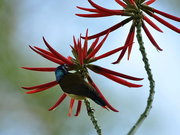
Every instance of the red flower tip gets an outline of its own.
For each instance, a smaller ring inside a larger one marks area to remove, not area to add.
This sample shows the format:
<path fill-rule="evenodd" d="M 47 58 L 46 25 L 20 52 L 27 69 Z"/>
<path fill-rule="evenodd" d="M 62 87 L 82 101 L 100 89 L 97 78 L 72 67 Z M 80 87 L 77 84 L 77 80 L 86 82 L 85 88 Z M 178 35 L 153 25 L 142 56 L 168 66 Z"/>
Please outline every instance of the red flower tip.
<path fill-rule="evenodd" d="M 85 58 L 88 59 L 89 59 L 95 56 L 96 54 L 102 46 L 107 38 L 109 34 L 109 32 L 108 32 L 101 42 L 97 45 L 95 49 L 91 51 L 91 53 Z"/>
<path fill-rule="evenodd" d="M 88 65 L 88 68 L 97 73 L 105 73 L 117 76 L 131 80 L 138 81 L 143 80 L 143 78 L 138 78 L 127 75 L 114 71 L 108 69 L 95 65 Z"/>
<path fill-rule="evenodd" d="M 107 57 L 120 51 L 125 47 L 123 46 L 121 47 L 120 47 L 105 53 L 101 55 L 94 58 L 96 60 L 97 60 Z"/>
<path fill-rule="evenodd" d="M 171 19 L 175 21 L 180 22 L 180 17 L 177 17 L 169 14 L 156 9 L 152 8 L 152 11 L 161 15 L 167 18 Z"/>
<path fill-rule="evenodd" d="M 52 72 L 56 70 L 56 68 L 52 68 L 46 67 L 48 68 L 40 67 L 21 67 L 21 68 L 34 71 L 39 71 L 48 72 Z"/>
<path fill-rule="evenodd" d="M 149 15 L 150 15 L 158 21 L 169 28 L 178 33 L 180 33 L 180 29 L 174 26 L 163 19 L 152 13 L 149 13 Z"/>
<path fill-rule="evenodd" d="M 78 116 L 80 112 L 82 104 L 82 101 L 80 99 L 78 102 L 76 113 L 74 116 Z"/>
<path fill-rule="evenodd" d="M 58 58 L 64 62 L 69 65 L 72 65 L 73 64 L 72 61 L 70 61 L 59 53 L 51 47 L 45 39 L 43 36 L 43 40 L 45 44 L 51 52 L 53 54 Z"/>
<path fill-rule="evenodd" d="M 50 111 L 53 110 L 58 106 L 59 106 L 61 102 L 65 99 L 67 95 L 64 93 L 58 100 L 55 104 L 55 106 L 54 104 L 51 108 L 47 109 Z"/>
<path fill-rule="evenodd" d="M 160 51 L 164 50 L 162 49 L 161 49 L 154 39 L 153 37 L 143 22 L 142 21 L 142 26 L 147 36 L 153 45 Z"/>
<path fill-rule="evenodd" d="M 120 0 L 115 0 L 116 2 L 124 8 L 127 6 L 125 3 Z"/>
<path fill-rule="evenodd" d="M 149 5 L 155 2 L 157 0 L 150 0 L 146 2 L 143 4 Z"/>
<path fill-rule="evenodd" d="M 163 32 L 160 28 L 147 17 L 144 15 L 143 14 L 143 19 L 150 25 L 155 29 L 160 32 Z"/>
<path fill-rule="evenodd" d="M 130 56 L 131 51 L 134 38 L 135 29 L 135 25 L 133 23 L 130 29 L 125 43 L 124 47 L 121 52 L 117 60 L 111 64 L 115 64 L 119 63 L 125 54 L 126 50 L 129 49 L 128 52 L 128 59 Z"/>
<path fill-rule="evenodd" d="M 72 115 L 72 111 L 74 104 L 75 99 L 72 99 L 71 97 L 70 103 L 68 116 L 70 117 Z"/>
<path fill-rule="evenodd" d="M 144 85 L 142 85 L 131 83 L 127 81 L 113 75 L 103 72 L 102 73 L 98 73 L 104 76 L 113 81 L 126 86 L 128 87 L 132 87 L 137 88 L 137 87 L 141 87 Z"/>

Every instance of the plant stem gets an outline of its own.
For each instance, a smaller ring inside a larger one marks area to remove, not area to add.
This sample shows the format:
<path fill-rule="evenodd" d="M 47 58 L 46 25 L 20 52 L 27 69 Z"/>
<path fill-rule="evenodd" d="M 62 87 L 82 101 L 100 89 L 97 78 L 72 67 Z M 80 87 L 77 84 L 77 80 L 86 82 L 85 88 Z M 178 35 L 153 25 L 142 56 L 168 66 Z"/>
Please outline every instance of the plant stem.
<path fill-rule="evenodd" d="M 90 106 L 90 102 L 86 99 L 84 99 L 84 103 L 85 103 L 87 109 L 87 113 L 89 116 L 94 126 L 94 128 L 95 128 L 98 135 L 102 135 L 102 132 L 100 126 L 98 125 L 98 121 L 96 119 L 94 115 L 94 109 Z"/>
<path fill-rule="evenodd" d="M 149 96 L 147 100 L 147 104 L 145 109 L 143 113 L 142 113 L 137 121 L 134 125 L 130 130 L 128 133 L 128 135 L 134 135 L 139 127 L 140 127 L 143 122 L 147 117 L 149 114 L 150 110 L 151 110 L 154 97 L 155 92 L 154 87 L 155 89 L 155 82 L 154 82 L 152 73 L 150 68 L 150 64 L 149 64 L 147 56 L 144 45 L 142 38 L 141 31 L 142 22 L 140 21 L 139 21 L 136 26 L 137 30 L 137 35 L 136 35 L 138 42 L 140 46 L 140 48 L 139 49 L 142 55 L 142 59 L 144 63 L 145 66 L 144 67 L 147 73 L 149 82 L 150 84 Z"/>

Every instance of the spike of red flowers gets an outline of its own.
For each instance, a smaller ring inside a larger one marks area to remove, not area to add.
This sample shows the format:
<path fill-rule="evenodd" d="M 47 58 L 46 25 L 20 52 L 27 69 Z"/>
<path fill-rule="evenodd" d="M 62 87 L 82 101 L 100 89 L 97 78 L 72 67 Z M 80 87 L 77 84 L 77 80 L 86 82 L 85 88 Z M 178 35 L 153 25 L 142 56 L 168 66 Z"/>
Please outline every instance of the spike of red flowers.
<path fill-rule="evenodd" d="M 47 59 L 61 65 L 62 64 L 64 64 L 64 62 L 56 58 L 49 55 L 43 53 L 36 50 L 31 46 L 29 45 L 30 48 L 37 53 Z"/>
<path fill-rule="evenodd" d="M 162 51 L 162 50 L 156 42 L 151 34 L 148 29 L 142 21 L 142 26 L 147 36 L 153 45 L 160 51 Z"/>
<path fill-rule="evenodd" d="M 93 57 L 94 55 L 95 57 L 95 55 L 99 50 L 102 46 L 107 38 L 109 34 L 109 32 L 108 32 L 101 42 L 97 45 L 97 47 L 93 50 L 92 51 L 87 57 L 87 59 L 89 59 Z"/>
<path fill-rule="evenodd" d="M 154 8 L 152 8 L 152 11 L 161 15 L 168 18 L 178 22 L 180 22 L 180 17 L 177 17 L 169 14 L 161 11 Z"/>
<path fill-rule="evenodd" d="M 95 38 L 102 36 L 106 34 L 107 34 L 108 31 L 111 32 L 121 27 L 126 24 L 130 21 L 132 20 L 131 16 L 130 18 L 128 18 L 124 20 L 119 23 L 118 23 L 111 27 L 101 32 L 88 37 L 89 40 Z"/>
<path fill-rule="evenodd" d="M 70 103 L 68 116 L 70 117 L 72 115 L 72 111 L 74 104 L 75 99 L 72 99 L 71 97 Z"/>
<path fill-rule="evenodd" d="M 150 25 L 155 29 L 160 32 L 163 32 L 157 25 L 150 20 L 147 16 L 143 15 L 143 19 Z"/>
<path fill-rule="evenodd" d="M 146 2 L 143 4 L 149 5 L 155 2 L 157 0 L 150 0 Z"/>
<path fill-rule="evenodd" d="M 174 26 L 163 19 L 152 13 L 149 14 L 158 21 L 166 26 L 174 31 L 178 33 L 180 33 L 180 29 Z"/>
<path fill-rule="evenodd" d="M 91 0 L 88 0 L 89 3 L 95 8 L 103 12 L 108 13 L 114 15 L 123 15 L 124 13 L 124 11 L 122 10 L 112 10 L 104 8 L 98 5 Z"/>
<path fill-rule="evenodd" d="M 111 106 L 104 96 L 103 95 L 99 89 L 90 77 L 89 75 L 87 78 L 89 83 L 94 87 L 99 94 L 102 99 L 104 100 L 108 107 L 110 109 L 115 112 L 120 112 L 118 110 Z"/>
<path fill-rule="evenodd" d="M 130 87 L 142 87 L 142 85 L 131 83 L 127 81 L 113 75 L 103 72 L 102 73 L 98 73 L 108 78 L 109 79 L 114 81 L 120 84 Z"/>
<path fill-rule="evenodd" d="M 74 116 L 78 116 L 80 112 L 82 105 L 82 101 L 80 99 L 78 102 L 76 113 Z"/>
<path fill-rule="evenodd" d="M 58 100 L 55 104 L 55 106 L 54 104 L 51 108 L 47 109 L 50 111 L 53 110 L 59 105 L 60 105 L 61 102 L 65 99 L 67 95 L 64 93 Z"/>
<path fill-rule="evenodd" d="M 24 89 L 30 90 L 40 88 L 45 88 L 49 86 L 54 86 L 58 84 L 56 81 L 52 81 L 47 83 L 46 83 L 34 86 L 30 87 L 21 87 Z"/>
<path fill-rule="evenodd" d="M 98 60 L 109 56 L 120 51 L 125 47 L 123 46 L 121 47 L 120 47 L 105 53 L 101 55 L 94 58 L 92 59 Z"/>
<path fill-rule="evenodd" d="M 116 2 L 124 8 L 127 6 L 125 3 L 120 0 L 115 0 Z"/>
<path fill-rule="evenodd" d="M 63 56 L 51 47 L 45 39 L 43 36 L 43 40 L 45 44 L 52 53 L 58 58 L 65 62 L 66 64 L 71 65 L 73 64 L 71 60 L 70 62 L 66 57 Z"/>
<path fill-rule="evenodd" d="M 48 72 L 52 72 L 56 70 L 56 68 L 51 68 L 37 67 L 21 67 L 21 68 L 29 70 L 38 71 Z"/>
<path fill-rule="evenodd" d="M 124 55 L 128 47 L 129 46 L 131 46 L 129 45 L 134 43 L 132 41 L 131 43 L 132 36 L 135 34 L 133 34 L 135 30 L 135 26 L 133 25 L 132 25 L 128 34 L 124 47 L 119 56 L 117 60 L 111 64 L 116 64 L 120 62 Z"/>
<path fill-rule="evenodd" d="M 95 65 L 88 65 L 88 68 L 97 73 L 106 73 L 117 76 L 131 80 L 138 81 L 143 80 L 143 78 L 138 78 L 127 75 L 114 71 L 108 69 Z"/>

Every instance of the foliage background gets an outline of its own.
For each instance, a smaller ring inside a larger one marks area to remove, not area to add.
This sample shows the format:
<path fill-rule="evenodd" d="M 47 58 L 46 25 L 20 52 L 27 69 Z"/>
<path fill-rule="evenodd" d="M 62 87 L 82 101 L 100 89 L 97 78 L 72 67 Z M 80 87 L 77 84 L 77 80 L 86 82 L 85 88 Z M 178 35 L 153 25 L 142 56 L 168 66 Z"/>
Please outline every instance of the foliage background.
<path fill-rule="evenodd" d="M 41 36 L 45 36 L 48 42 L 61 53 L 66 56 L 71 54 L 69 44 L 72 44 L 72 35 L 79 36 L 80 33 L 85 33 L 86 28 L 89 28 L 90 34 L 98 32 L 122 20 L 122 18 L 117 17 L 94 19 L 79 18 L 73 14 L 82 12 L 74 7 L 78 5 L 81 6 L 89 7 L 88 3 L 83 0 L 73 1 L 75 0 L 63 0 L 65 1 L 55 0 L 50 1 L 48 0 L 0 0 L 0 90 L 0 135 L 92 135 L 96 134 L 88 117 L 84 105 L 79 117 L 73 117 L 69 118 L 67 115 L 69 103 L 68 97 L 55 111 L 49 112 L 47 109 L 55 103 L 61 93 L 58 86 L 47 91 L 32 95 L 27 95 L 23 93 L 26 92 L 19 87 L 24 86 L 30 86 L 50 81 L 54 79 L 54 74 L 48 73 L 39 73 L 20 69 L 21 66 L 58 66 L 40 57 L 29 49 L 28 45 L 34 45 L 45 48 Z M 137 133 L 139 135 L 158 135 L 160 134 L 167 135 L 171 134 L 178 135 L 180 126 L 180 87 L 179 82 L 180 70 L 180 56 L 179 52 L 180 48 L 179 43 L 180 42 L 179 35 L 158 23 L 161 28 L 163 29 L 164 33 L 159 33 L 152 29 L 153 34 L 158 43 L 165 50 L 158 53 L 144 35 L 146 48 L 156 83 L 156 92 L 154 104 L 152 111 L 147 119 Z M 92 104 L 96 110 L 96 114 L 105 135 L 115 135 L 120 134 L 124 135 L 134 123 L 144 109 L 149 88 L 140 54 L 136 40 L 135 42 L 130 61 L 124 60 L 118 65 L 111 65 L 110 63 L 117 58 L 118 54 L 97 63 L 123 73 L 146 78 L 141 82 L 144 86 L 139 89 L 132 89 L 121 86 L 102 77 L 92 73 L 92 75 L 98 85 L 111 104 L 121 112 L 117 113 L 105 110 L 93 103 Z M 127 30 L 129 26 L 125 26 L 110 35 L 102 50 L 103 52 L 123 44 L 127 35 Z M 180 17 L 180 0 L 158 0 L 153 5 L 154 7 Z M 101 0 L 93 0 L 96 2 L 110 8 L 120 8 L 113 0 L 108 0 L 105 2 Z M 180 27 L 180 24 L 172 21 L 174 25 Z"/>

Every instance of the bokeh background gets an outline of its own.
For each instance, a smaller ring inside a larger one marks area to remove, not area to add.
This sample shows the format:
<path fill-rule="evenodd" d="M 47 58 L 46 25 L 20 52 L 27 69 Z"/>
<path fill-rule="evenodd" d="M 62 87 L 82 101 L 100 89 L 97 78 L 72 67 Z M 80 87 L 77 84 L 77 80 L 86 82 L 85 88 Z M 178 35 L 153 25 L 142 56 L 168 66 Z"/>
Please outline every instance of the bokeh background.
<path fill-rule="evenodd" d="M 32 44 L 45 49 L 42 39 L 44 35 L 49 43 L 62 54 L 66 56 L 71 55 L 71 50 L 69 46 L 72 42 L 72 35 L 79 36 L 80 33 L 84 34 L 86 29 L 89 28 L 90 35 L 98 32 L 122 20 L 122 17 L 114 17 L 93 19 L 81 18 L 74 15 L 76 13 L 83 13 L 74 7 L 79 6 L 91 7 L 86 0 L 82 0 L 0 0 L 0 135 L 95 135 L 96 133 L 87 115 L 84 105 L 79 117 L 68 117 L 67 115 L 69 104 L 69 97 L 54 111 L 49 112 L 48 108 L 54 104 L 62 93 L 58 86 L 43 92 L 31 95 L 26 95 L 24 90 L 20 86 L 31 86 L 47 82 L 56 78 L 53 73 L 40 73 L 21 69 L 22 66 L 39 67 L 57 66 L 34 53 L 28 46 Z M 152 110 L 149 116 L 138 131 L 136 135 L 179 135 L 180 123 L 180 78 L 179 80 L 180 72 L 180 35 L 155 21 L 163 29 L 164 33 L 159 33 L 149 27 L 158 43 L 163 48 L 163 52 L 159 52 L 154 48 L 145 35 L 143 35 L 146 48 L 156 84 L 156 94 Z M 117 71 L 139 77 L 146 78 L 140 83 L 144 85 L 142 88 L 135 89 L 126 87 L 115 83 L 101 76 L 95 74 L 91 74 L 95 81 L 111 104 L 119 110 L 119 113 L 108 111 L 93 103 L 92 104 L 95 109 L 95 113 L 105 135 L 125 135 L 143 111 L 145 107 L 149 89 L 147 77 L 143 67 L 137 41 L 135 40 L 130 61 L 123 59 L 121 63 L 117 65 L 112 65 L 111 62 L 117 59 L 118 54 L 96 63 Z M 123 45 L 128 32 L 129 24 L 111 34 L 100 53 L 104 52 L 115 47 Z M 180 0 L 158 0 L 153 5 L 154 7 L 180 17 Z M 120 8 L 113 0 L 93 0 L 96 2 L 108 8 Z M 180 28 L 179 23 L 166 19 L 171 23 Z"/>

